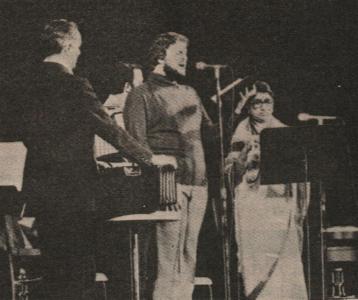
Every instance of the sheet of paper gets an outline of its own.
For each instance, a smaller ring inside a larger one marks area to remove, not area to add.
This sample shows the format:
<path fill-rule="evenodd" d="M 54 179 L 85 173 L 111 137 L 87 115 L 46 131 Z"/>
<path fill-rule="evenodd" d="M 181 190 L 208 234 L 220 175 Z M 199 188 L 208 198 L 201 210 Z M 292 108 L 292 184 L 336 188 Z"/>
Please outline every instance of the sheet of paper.
<path fill-rule="evenodd" d="M 13 142 L 5 143 L 1 142 L 0 145 L 0 186 L 15 186 L 19 191 L 22 189 L 24 169 L 27 150 L 22 142 Z"/>

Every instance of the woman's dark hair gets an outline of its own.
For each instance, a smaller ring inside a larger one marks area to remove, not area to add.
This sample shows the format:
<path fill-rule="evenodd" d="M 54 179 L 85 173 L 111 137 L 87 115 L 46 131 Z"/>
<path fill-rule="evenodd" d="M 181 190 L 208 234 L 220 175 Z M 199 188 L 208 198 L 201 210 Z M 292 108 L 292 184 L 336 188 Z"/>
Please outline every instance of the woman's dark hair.
<path fill-rule="evenodd" d="M 158 60 L 160 59 L 164 59 L 166 54 L 166 50 L 168 49 L 170 45 L 174 44 L 178 41 L 180 41 L 184 42 L 188 44 L 189 43 L 189 39 L 185 36 L 181 34 L 173 32 L 166 32 L 168 33 L 163 33 L 157 36 L 154 40 L 149 50 L 148 57 L 149 68 L 152 70 L 153 69 L 158 65 Z"/>
<path fill-rule="evenodd" d="M 73 39 L 75 34 L 79 30 L 75 22 L 69 21 L 65 19 L 60 19 L 56 20 L 53 20 L 46 24 L 41 34 L 40 39 L 44 57 L 61 52 L 62 48 L 62 41 L 69 39 Z"/>
<path fill-rule="evenodd" d="M 269 84 L 263 81 L 256 81 L 254 84 L 256 88 L 257 92 L 264 93 L 268 93 L 273 97 L 274 95 L 271 88 Z"/>

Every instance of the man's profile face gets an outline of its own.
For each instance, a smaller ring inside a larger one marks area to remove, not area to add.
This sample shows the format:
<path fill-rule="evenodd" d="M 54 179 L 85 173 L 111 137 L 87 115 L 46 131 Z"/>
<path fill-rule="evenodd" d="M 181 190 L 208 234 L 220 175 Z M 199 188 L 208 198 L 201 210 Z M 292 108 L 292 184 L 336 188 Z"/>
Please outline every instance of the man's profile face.
<path fill-rule="evenodd" d="M 71 38 L 68 42 L 67 44 L 66 51 L 69 62 L 72 68 L 75 68 L 79 57 L 81 53 L 80 48 L 82 44 L 82 40 L 80 32 L 77 29 L 73 34 Z"/>
<path fill-rule="evenodd" d="M 143 75 L 142 70 L 138 68 L 134 68 L 133 71 L 133 81 L 132 83 L 133 87 L 136 87 L 142 84 L 144 79 L 143 80 Z"/>
<path fill-rule="evenodd" d="M 182 41 L 175 41 L 177 42 L 171 45 L 170 45 L 166 51 L 166 55 L 164 59 L 164 65 L 165 69 L 168 69 L 182 76 L 186 76 L 186 70 L 188 57 L 187 56 L 187 50 L 188 46 L 186 42 Z"/>

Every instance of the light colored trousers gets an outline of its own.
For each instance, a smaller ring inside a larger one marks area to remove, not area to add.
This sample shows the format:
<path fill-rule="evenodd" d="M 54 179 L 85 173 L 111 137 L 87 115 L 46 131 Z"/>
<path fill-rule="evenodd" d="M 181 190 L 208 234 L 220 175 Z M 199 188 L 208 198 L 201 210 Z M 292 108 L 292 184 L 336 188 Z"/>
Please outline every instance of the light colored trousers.
<path fill-rule="evenodd" d="M 177 197 L 178 201 L 181 205 L 181 221 L 158 223 L 156 229 L 158 260 L 158 272 L 153 294 L 153 300 L 191 300 L 194 287 L 198 239 L 206 208 L 207 200 L 207 186 L 195 186 L 183 185 L 177 184 Z"/>

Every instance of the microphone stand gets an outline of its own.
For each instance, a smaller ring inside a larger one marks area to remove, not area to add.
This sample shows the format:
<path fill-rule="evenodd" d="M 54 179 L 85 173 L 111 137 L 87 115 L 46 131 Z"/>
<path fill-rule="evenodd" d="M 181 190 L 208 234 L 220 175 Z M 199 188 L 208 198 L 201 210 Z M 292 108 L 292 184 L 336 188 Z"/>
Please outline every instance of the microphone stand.
<path fill-rule="evenodd" d="M 231 278 L 230 274 L 231 270 L 230 265 L 230 241 L 228 221 L 228 202 L 227 193 L 225 185 L 225 176 L 224 145 L 224 130 L 223 126 L 222 105 L 220 81 L 220 68 L 216 67 L 214 70 L 215 74 L 216 86 L 216 94 L 219 129 L 220 156 L 220 202 L 222 206 L 221 219 L 221 226 L 220 226 L 222 238 L 223 255 L 224 273 L 224 280 L 225 300 L 231 300 Z"/>

